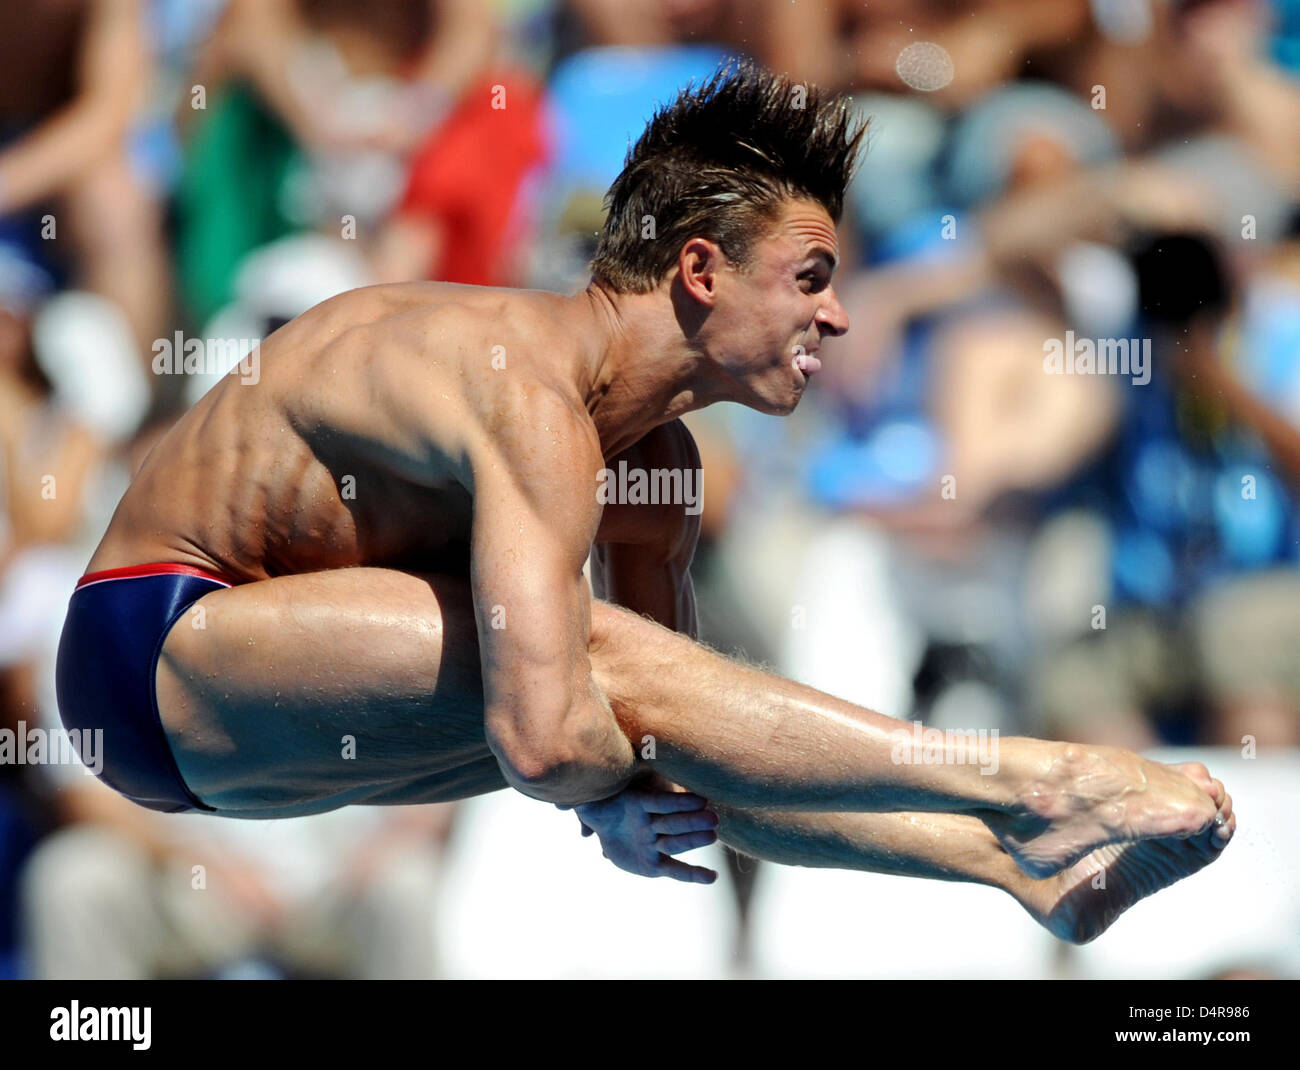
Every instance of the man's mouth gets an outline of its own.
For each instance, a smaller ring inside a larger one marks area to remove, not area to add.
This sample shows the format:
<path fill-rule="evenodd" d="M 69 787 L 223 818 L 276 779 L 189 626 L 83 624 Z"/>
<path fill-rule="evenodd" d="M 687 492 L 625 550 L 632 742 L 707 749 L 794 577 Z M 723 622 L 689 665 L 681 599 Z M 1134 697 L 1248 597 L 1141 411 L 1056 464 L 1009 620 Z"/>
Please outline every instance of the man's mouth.
<path fill-rule="evenodd" d="M 816 373 L 821 367 L 821 362 L 815 355 L 805 352 L 801 352 L 795 356 L 792 362 L 793 366 L 806 376 L 810 376 Z"/>

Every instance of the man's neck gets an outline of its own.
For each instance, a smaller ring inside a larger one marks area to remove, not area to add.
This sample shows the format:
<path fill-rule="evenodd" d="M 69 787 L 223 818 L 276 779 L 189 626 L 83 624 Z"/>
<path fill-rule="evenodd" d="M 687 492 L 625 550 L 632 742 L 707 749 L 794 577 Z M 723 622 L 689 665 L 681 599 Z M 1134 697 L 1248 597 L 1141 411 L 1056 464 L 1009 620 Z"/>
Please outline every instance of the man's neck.
<path fill-rule="evenodd" d="M 594 282 L 573 298 L 581 315 L 588 318 L 593 344 L 585 349 L 578 385 L 607 457 L 627 448 L 655 427 L 721 399 L 715 387 L 711 389 L 703 355 L 683 334 L 666 293 L 662 289 L 643 294 L 617 294 Z"/>

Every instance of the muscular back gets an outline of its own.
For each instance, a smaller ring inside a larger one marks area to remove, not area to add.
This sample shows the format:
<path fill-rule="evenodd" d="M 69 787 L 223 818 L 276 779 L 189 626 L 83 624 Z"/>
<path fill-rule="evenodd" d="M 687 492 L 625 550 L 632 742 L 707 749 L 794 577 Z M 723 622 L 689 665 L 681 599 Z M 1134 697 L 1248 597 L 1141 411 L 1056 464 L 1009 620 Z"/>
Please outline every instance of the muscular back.
<path fill-rule="evenodd" d="M 600 447 L 574 383 L 575 341 L 561 330 L 554 295 L 422 283 L 362 288 L 329 300 L 278 330 L 261 347 L 257 384 L 242 382 L 238 370 L 219 382 L 153 449 L 124 498 L 92 563 L 91 570 L 157 561 L 195 564 L 240 580 L 358 565 L 384 565 L 422 571 L 466 569 L 477 468 L 495 465 L 494 443 L 519 432 L 544 433 L 547 427 L 513 428 L 525 403 L 531 412 L 570 414 L 585 448 L 598 463 Z"/>

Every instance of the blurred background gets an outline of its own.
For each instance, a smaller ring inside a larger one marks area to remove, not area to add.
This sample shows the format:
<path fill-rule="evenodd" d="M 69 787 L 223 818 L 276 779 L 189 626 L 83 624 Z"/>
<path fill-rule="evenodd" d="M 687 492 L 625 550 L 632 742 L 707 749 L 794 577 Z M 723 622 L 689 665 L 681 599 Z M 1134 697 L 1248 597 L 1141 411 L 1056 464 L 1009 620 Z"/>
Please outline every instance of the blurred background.
<path fill-rule="evenodd" d="M 183 338 L 251 344 L 320 300 L 367 282 L 424 279 L 573 291 L 584 286 L 605 190 L 654 107 L 734 54 L 848 94 L 871 122 L 870 151 L 848 198 L 836 288 L 853 321 L 795 416 L 782 421 L 728 405 L 688 418 L 705 458 L 704 536 L 695 571 L 704 640 L 902 720 L 1128 746 L 1166 759 L 1203 759 L 1233 793 L 1241 830 L 1220 863 L 1135 908 L 1093 946 L 1055 943 L 1008 898 L 985 888 L 765 865 L 711 847 L 697 858 L 725 871 L 712 889 L 641 880 L 613 869 L 569 815 L 508 792 L 447 808 L 357 808 L 295 821 L 243 822 L 136 809 L 75 765 L 0 764 L 0 977 L 632 976 L 1131 977 L 1300 976 L 1300 570 L 1300 0 L 283 0 L 24 0 L 0 5 L 0 722 L 15 733 L 58 726 L 51 667 L 67 600 L 133 471 L 158 437 L 226 368 L 166 369 L 157 357 Z M 1048 375 L 1044 346 L 1066 336 L 1149 345 L 1148 375 Z"/>

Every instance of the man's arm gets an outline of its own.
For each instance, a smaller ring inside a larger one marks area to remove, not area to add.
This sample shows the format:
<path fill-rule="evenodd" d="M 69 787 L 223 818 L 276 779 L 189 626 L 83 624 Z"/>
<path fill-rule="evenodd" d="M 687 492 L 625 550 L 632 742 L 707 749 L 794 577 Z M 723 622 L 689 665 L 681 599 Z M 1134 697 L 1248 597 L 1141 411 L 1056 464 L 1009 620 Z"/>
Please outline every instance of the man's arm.
<path fill-rule="evenodd" d="M 689 570 L 699 536 L 702 496 L 700 455 L 692 436 L 680 419 L 656 428 L 608 463 L 616 473 L 621 464 L 650 473 L 678 470 L 680 477 L 666 484 L 680 492 L 675 500 L 653 504 L 610 503 L 605 507 L 591 557 L 591 574 L 598 597 L 649 617 L 665 627 L 696 638 L 698 631 L 695 597 Z M 679 787 L 642 761 L 636 782 L 613 799 L 575 808 L 585 835 L 598 834 L 606 857 L 628 871 L 698 883 L 712 883 L 717 873 L 671 857 L 716 841 L 717 818 L 704 799 Z"/>
<path fill-rule="evenodd" d="M 679 418 L 656 428 L 608 463 L 611 470 L 618 471 L 620 463 L 648 472 L 678 470 L 682 477 L 671 485 L 683 490 L 682 500 L 639 505 L 612 503 L 605 507 L 591 557 L 591 574 L 596 596 L 654 620 L 663 626 L 698 640 L 698 622 L 695 594 L 689 570 L 699 538 L 702 501 L 702 469 L 699 451 L 690 432 Z M 644 783 L 668 790 L 682 790 L 657 774 L 650 774 Z"/>
<path fill-rule="evenodd" d="M 474 509 L 471 572 L 483 675 L 486 736 L 509 784 L 525 794 L 553 803 L 576 804 L 606 798 L 622 790 L 635 771 L 634 753 L 592 677 L 589 657 L 590 597 L 582 570 L 598 525 L 597 474 L 602 464 L 599 440 L 587 416 L 558 395 L 537 387 L 518 386 L 496 406 L 490 436 L 473 462 Z"/>
<path fill-rule="evenodd" d="M 682 491 L 681 500 L 657 504 L 609 504 L 605 509 L 592 551 L 591 572 L 596 596 L 650 617 L 667 628 L 698 638 L 695 597 L 689 570 L 699 537 L 702 487 L 700 455 L 691 434 L 679 419 L 652 430 L 648 435 L 608 463 L 615 472 L 624 461 L 630 470 L 658 471 L 678 470 L 682 478 L 669 484 Z"/>

